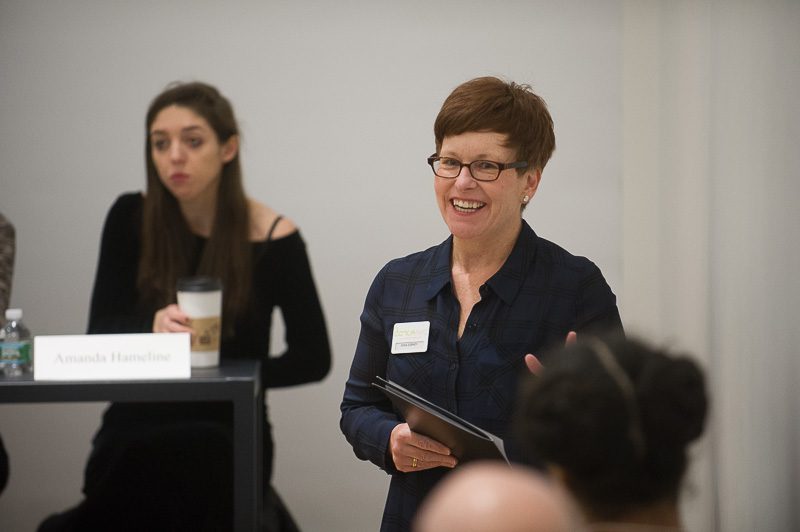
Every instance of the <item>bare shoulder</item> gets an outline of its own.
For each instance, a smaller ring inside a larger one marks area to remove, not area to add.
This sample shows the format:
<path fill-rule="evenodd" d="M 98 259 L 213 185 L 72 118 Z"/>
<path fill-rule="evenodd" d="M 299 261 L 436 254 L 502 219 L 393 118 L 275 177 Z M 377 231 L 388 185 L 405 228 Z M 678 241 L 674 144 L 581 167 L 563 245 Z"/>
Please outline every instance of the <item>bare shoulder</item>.
<path fill-rule="evenodd" d="M 261 241 L 266 240 L 275 221 L 280 215 L 280 213 L 261 203 L 252 199 L 248 199 L 250 214 L 250 241 Z M 272 239 L 278 239 L 289 235 L 297 230 L 294 222 L 287 218 L 283 217 L 276 225 L 272 235 Z"/>

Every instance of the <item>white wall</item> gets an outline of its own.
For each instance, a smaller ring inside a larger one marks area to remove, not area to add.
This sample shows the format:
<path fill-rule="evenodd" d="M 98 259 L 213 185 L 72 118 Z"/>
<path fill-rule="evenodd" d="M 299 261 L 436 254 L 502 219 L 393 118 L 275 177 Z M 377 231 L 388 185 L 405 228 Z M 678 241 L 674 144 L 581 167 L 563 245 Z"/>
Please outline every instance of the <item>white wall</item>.
<path fill-rule="evenodd" d="M 800 529 L 800 396 L 796 378 L 800 375 L 798 314 L 800 250 L 800 212 L 795 205 L 800 189 L 797 177 L 800 166 L 800 103 L 796 97 L 800 81 L 800 2 L 776 0 L 753 2 L 742 0 L 627 0 L 623 2 L 623 265 L 622 306 L 628 328 L 696 353 L 707 367 L 711 395 L 711 413 L 706 436 L 692 452 L 695 460 L 683 506 L 690 530 L 746 531 L 794 531 Z"/>
<path fill-rule="evenodd" d="M 307 242 L 333 341 L 334 368 L 325 382 L 268 394 L 277 447 L 275 482 L 305 531 L 369 531 L 377 528 L 389 479 L 375 467 L 357 460 L 338 429 L 338 407 L 358 333 L 358 319 L 367 288 L 380 267 L 389 259 L 436 244 L 448 235 L 433 198 L 432 174 L 424 159 L 434 151 L 432 125 L 442 101 L 457 84 L 480 75 L 497 75 L 532 84 L 549 104 L 556 124 L 558 148 L 526 217 L 540 234 L 598 262 L 614 288 L 621 286 L 620 210 L 620 11 L 618 2 L 502 2 L 250 1 L 202 3 L 179 0 L 112 3 L 97 1 L 5 1 L 0 4 L 0 210 L 17 224 L 18 256 L 12 304 L 24 308 L 26 321 L 36 334 L 84 332 L 101 228 L 106 211 L 118 193 L 143 187 L 143 120 L 148 101 L 170 81 L 201 79 L 217 85 L 233 102 L 243 129 L 243 157 L 248 193 L 283 212 L 298 224 Z M 31 530 L 47 513 L 65 508 L 79 499 L 82 469 L 103 405 L 0 405 L 0 429 L 12 458 L 12 480 L 0 499 L 0 526 L 5 530 Z"/>

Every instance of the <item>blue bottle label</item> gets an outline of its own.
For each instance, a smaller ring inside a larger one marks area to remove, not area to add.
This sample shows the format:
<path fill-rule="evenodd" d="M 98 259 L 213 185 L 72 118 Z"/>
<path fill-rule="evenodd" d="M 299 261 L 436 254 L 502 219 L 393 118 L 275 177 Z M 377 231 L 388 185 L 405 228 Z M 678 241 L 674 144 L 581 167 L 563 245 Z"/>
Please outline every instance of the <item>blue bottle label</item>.
<path fill-rule="evenodd" d="M 31 364 L 31 356 L 32 344 L 30 340 L 24 340 L 26 341 L 14 342 L 4 342 L 0 344 L 0 362 L 3 364 Z"/>

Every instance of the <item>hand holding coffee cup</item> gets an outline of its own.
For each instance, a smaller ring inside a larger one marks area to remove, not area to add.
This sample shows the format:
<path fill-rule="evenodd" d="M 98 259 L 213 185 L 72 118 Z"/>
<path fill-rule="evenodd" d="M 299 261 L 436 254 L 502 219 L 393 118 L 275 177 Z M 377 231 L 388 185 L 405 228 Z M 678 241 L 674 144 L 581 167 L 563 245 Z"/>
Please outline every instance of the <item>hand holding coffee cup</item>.
<path fill-rule="evenodd" d="M 193 276 L 179 279 L 177 285 L 177 295 L 178 307 L 190 317 L 188 325 L 193 331 L 191 338 L 191 366 L 196 368 L 215 367 L 219 365 L 219 356 L 221 329 L 222 291 L 221 281 L 217 278 L 206 276 Z"/>

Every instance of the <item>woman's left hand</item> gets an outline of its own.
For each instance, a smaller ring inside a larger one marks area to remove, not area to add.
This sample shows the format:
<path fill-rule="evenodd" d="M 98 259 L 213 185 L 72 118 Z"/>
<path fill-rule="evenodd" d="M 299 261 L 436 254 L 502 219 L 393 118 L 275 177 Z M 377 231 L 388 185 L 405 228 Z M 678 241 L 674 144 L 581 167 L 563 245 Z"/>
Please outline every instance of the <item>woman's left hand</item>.
<path fill-rule="evenodd" d="M 538 376 L 542 371 L 545 368 L 533 354 L 527 354 L 525 357 L 525 362 L 530 372 Z"/>
<path fill-rule="evenodd" d="M 535 375 L 539 375 L 545 368 L 533 354 L 527 354 L 525 357 L 525 362 L 530 372 Z M 570 331 L 568 334 L 565 342 L 565 346 L 568 347 L 576 343 L 577 339 L 577 333 L 574 331 Z"/>
<path fill-rule="evenodd" d="M 194 332 L 188 325 L 189 316 L 185 313 L 175 304 L 171 304 L 164 308 L 157 311 L 154 318 L 153 325 L 153 333 L 180 332 Z"/>

